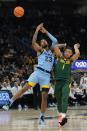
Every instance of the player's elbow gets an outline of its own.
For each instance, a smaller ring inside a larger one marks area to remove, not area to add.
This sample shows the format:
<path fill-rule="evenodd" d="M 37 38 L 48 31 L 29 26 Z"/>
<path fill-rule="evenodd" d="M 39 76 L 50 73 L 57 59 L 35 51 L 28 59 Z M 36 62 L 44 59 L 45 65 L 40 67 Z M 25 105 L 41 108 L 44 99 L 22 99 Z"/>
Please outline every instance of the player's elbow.
<path fill-rule="evenodd" d="M 80 56 L 80 52 L 77 52 L 78 59 Z"/>
<path fill-rule="evenodd" d="M 57 45 L 58 41 L 55 37 L 54 42 L 55 43 L 56 43 Z"/>
<path fill-rule="evenodd" d="M 33 41 L 31 46 L 34 50 L 35 46 L 35 43 L 34 45 Z"/>

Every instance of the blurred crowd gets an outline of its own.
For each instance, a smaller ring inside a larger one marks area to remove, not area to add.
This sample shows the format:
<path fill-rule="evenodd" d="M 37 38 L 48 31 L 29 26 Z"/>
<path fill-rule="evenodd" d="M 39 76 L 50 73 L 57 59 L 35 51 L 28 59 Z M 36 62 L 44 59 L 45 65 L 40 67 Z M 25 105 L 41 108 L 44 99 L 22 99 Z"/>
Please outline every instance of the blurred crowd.
<path fill-rule="evenodd" d="M 71 84 L 70 87 L 69 104 L 69 106 L 82 105 L 87 105 L 87 73 L 83 73 L 85 74 L 81 74 L 81 76 L 78 81 L 75 79 L 73 79 Z M 20 90 L 23 86 L 25 84 L 27 77 L 28 79 L 29 74 L 26 74 L 25 70 L 22 69 L 22 70 L 15 73 L 11 72 L 10 75 L 8 71 L 8 76 L 7 74 L 1 82 L 0 80 L 0 90 L 10 91 L 8 92 L 10 92 L 12 96 L 16 94 L 18 90 Z M 40 108 L 41 100 L 41 89 L 39 85 L 37 84 L 35 87 L 30 89 L 26 92 L 17 100 L 13 103 L 12 108 L 18 108 L 23 109 L 21 108 L 27 109 L 33 107 L 35 109 L 36 109 Z M 56 99 L 54 95 L 54 91 L 55 87 L 54 81 L 51 81 L 50 85 L 50 89 L 48 93 L 48 107 L 55 107 L 56 105 Z"/>
<path fill-rule="evenodd" d="M 87 105 L 87 73 L 84 73 L 81 77 L 79 83 L 78 83 L 74 80 L 70 86 L 69 102 L 70 107 L 71 106 L 78 105 Z"/>

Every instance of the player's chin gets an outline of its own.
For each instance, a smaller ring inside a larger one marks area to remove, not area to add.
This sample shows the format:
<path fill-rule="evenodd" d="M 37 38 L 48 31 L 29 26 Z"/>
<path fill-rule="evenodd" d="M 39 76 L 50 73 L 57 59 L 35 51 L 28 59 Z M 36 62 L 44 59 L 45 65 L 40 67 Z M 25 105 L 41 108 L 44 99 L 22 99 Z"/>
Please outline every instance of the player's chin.
<path fill-rule="evenodd" d="M 67 59 L 71 57 L 70 55 L 65 55 L 66 60 Z"/>

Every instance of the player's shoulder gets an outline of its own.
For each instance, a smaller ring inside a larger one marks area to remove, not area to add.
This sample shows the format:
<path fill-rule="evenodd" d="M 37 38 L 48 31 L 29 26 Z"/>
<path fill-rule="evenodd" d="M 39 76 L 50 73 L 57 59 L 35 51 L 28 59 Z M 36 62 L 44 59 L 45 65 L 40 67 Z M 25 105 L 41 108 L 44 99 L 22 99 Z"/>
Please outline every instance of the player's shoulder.
<path fill-rule="evenodd" d="M 37 54 L 37 56 L 39 56 L 44 53 L 44 50 L 40 51 L 38 51 Z"/>

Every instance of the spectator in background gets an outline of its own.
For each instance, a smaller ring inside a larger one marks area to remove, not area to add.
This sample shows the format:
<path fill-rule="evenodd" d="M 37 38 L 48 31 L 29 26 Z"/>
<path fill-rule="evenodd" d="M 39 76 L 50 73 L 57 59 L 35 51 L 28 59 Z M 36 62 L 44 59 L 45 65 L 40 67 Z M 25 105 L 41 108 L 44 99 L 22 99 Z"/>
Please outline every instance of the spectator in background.
<path fill-rule="evenodd" d="M 48 94 L 48 106 L 51 107 L 55 107 L 56 105 L 56 99 L 54 95 L 54 87 L 52 86 L 54 86 L 51 82 L 50 84 L 50 88 Z"/>
<path fill-rule="evenodd" d="M 84 93 L 82 89 L 80 89 L 79 84 L 78 86 L 75 80 L 74 83 L 71 84 L 69 98 L 69 105 L 72 106 L 76 104 L 82 105 L 86 105 L 85 99 L 87 98 L 85 94 L 84 96 Z"/>
<path fill-rule="evenodd" d="M 19 81 L 16 81 L 15 80 L 14 85 L 11 90 L 13 95 L 15 95 L 18 91 L 19 90 L 22 88 L 19 83 Z"/>
<path fill-rule="evenodd" d="M 8 84 L 5 82 L 3 82 L 1 86 L 2 86 L 1 90 L 11 90 L 8 88 Z"/>
<path fill-rule="evenodd" d="M 15 80 L 14 85 L 11 90 L 12 94 L 12 96 L 16 94 L 18 91 L 19 90 L 22 88 L 19 84 L 19 80 L 18 82 L 16 81 Z M 22 100 L 21 99 L 22 95 L 20 98 L 13 103 L 12 108 L 18 108 L 18 104 L 19 106 L 20 104 L 22 109 Z"/>
<path fill-rule="evenodd" d="M 73 83 L 71 83 L 70 87 L 69 100 L 68 98 L 69 106 L 74 106 L 76 101 L 76 97 L 74 96 L 75 94 L 75 88 Z"/>
<path fill-rule="evenodd" d="M 83 73 L 85 74 L 81 77 L 80 82 L 80 86 L 87 94 L 87 73 Z"/>
<path fill-rule="evenodd" d="M 28 108 L 32 108 L 33 106 L 33 89 L 31 89 L 33 88 L 29 89 L 23 94 L 22 99 L 22 106 L 26 111 Z M 22 85 L 22 87 L 23 87 L 23 86 Z"/>
<path fill-rule="evenodd" d="M 33 106 L 35 110 L 37 110 L 39 106 L 40 109 L 41 105 L 41 92 L 40 85 L 38 84 L 36 84 L 34 88 L 33 86 Z"/>

